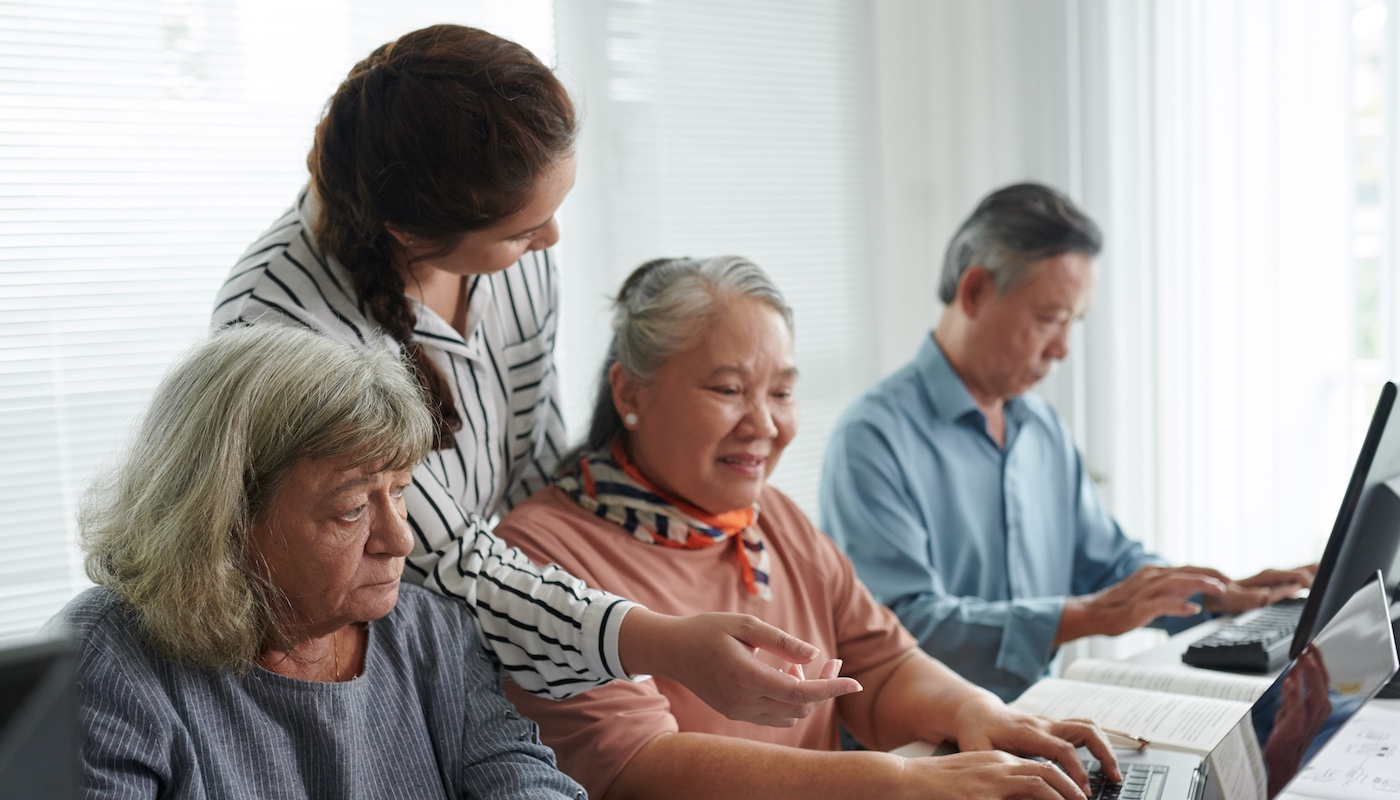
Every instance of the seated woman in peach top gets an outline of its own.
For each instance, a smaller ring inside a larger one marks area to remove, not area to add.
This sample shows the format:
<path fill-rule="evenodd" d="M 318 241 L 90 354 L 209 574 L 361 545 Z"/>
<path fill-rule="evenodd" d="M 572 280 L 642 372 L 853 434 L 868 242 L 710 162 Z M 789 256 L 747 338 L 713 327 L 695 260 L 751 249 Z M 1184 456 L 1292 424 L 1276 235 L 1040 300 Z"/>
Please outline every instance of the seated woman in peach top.
<path fill-rule="evenodd" d="M 945 798 L 996 797 L 1078 798 L 1087 778 L 1073 747 L 1086 744 L 1117 777 L 1108 744 L 1092 722 L 1055 720 L 1018 713 L 925 655 L 890 612 L 874 601 L 845 559 L 788 497 L 765 483 L 798 426 L 791 312 L 763 271 L 741 258 L 677 259 L 646 263 L 627 279 L 614 306 L 614 340 L 604 369 L 588 440 L 564 459 L 556 485 L 536 494 L 505 517 L 496 532 L 540 563 L 553 561 L 594 585 L 624 594 L 662 613 L 735 612 L 752 614 L 836 655 L 822 674 L 854 676 L 864 687 L 784 729 L 727 720 L 675 682 L 661 680 L 609 685 L 565 701 L 545 701 L 507 687 L 521 711 L 538 722 L 561 767 L 597 798 Z M 883 752 L 915 740 L 954 740 L 966 752 L 937 758 L 905 759 Z M 839 752 L 838 720 L 871 751 Z M 1047 757 L 1063 766 L 1025 759 L 1010 754 Z"/>

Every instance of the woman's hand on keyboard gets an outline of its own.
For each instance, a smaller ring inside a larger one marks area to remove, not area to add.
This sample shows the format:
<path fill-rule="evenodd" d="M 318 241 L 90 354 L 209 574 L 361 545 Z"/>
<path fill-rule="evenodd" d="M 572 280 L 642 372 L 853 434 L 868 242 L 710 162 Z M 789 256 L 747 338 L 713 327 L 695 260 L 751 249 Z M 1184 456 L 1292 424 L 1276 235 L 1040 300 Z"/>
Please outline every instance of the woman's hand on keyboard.
<path fill-rule="evenodd" d="M 935 798 L 939 800 L 949 800 L 1031 798 L 1035 800 L 1081 800 L 1085 798 L 1084 790 L 1053 763 L 1026 759 L 998 751 L 966 752 L 941 757 L 908 759 L 905 763 L 905 785 L 909 791 L 900 793 L 900 797 Z"/>
<path fill-rule="evenodd" d="M 1071 779 L 1083 789 L 1088 789 L 1088 775 L 1075 748 L 1082 746 L 1101 762 L 1105 774 L 1111 782 L 1122 780 L 1108 737 L 1094 722 L 1082 719 L 1055 719 L 1021 712 L 1003 704 L 995 698 L 977 698 L 963 703 L 958 709 L 956 717 L 957 744 L 962 751 L 997 749 L 1025 756 L 1046 758 L 1058 764 Z"/>

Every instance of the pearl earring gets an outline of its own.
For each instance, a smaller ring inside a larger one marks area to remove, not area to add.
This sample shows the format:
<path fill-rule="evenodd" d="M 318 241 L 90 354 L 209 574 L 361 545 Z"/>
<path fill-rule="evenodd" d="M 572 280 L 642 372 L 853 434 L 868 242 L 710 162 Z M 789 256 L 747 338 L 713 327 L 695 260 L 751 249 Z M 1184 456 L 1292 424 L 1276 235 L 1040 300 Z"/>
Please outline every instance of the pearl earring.
<path fill-rule="evenodd" d="M 624 423 L 629 428 L 635 427 L 638 423 L 638 418 L 636 414 L 629 411 L 624 417 Z"/>

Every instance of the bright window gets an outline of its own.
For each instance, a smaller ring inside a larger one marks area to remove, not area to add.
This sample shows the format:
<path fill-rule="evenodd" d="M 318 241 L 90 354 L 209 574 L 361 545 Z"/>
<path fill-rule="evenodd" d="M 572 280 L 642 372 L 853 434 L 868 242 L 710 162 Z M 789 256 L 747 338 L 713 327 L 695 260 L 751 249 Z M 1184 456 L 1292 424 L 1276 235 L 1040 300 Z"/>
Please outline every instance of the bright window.
<path fill-rule="evenodd" d="M 476 24 L 519 41 L 553 60 L 552 4 L 547 0 L 423 1 L 407 4 L 249 0 L 0 0 L 0 505 L 8 511 L 0 536 L 0 638 L 32 631 L 87 582 L 72 546 L 76 505 L 93 469 L 113 456 L 167 365 L 205 329 L 214 292 L 249 241 L 289 205 L 306 178 L 305 157 L 321 107 L 350 66 L 379 44 L 411 29 L 442 21 Z"/>
<path fill-rule="evenodd" d="M 478 25 L 523 43 L 551 64 L 555 59 L 555 5 L 547 0 L 421 0 L 408 4 L 251 0 L 0 0 L 0 439 L 0 499 L 9 512 L 0 540 L 0 638 L 33 630 L 86 583 L 72 543 L 77 503 L 92 471 L 115 453 L 166 366 L 204 330 L 215 291 L 245 246 L 288 205 L 306 178 L 304 159 L 323 103 L 355 60 L 402 32 L 443 20 Z M 560 363 L 570 430 L 582 431 L 606 338 L 605 299 L 638 262 L 662 255 L 746 254 L 772 273 L 796 310 L 804 427 L 774 480 L 812 510 L 825 431 L 845 404 L 872 379 L 865 192 L 867 57 L 863 3 L 852 0 L 744 2 L 573 0 L 558 5 L 561 70 L 583 114 L 579 184 L 561 212 L 564 303 Z"/>
<path fill-rule="evenodd" d="M 578 185 L 565 206 L 566 237 L 562 245 L 564 301 L 561 360 L 568 365 L 566 410 L 571 430 L 582 431 L 591 408 L 596 372 L 609 339 L 607 302 L 633 268 L 657 256 L 743 255 L 768 271 L 795 310 L 801 427 L 772 480 L 813 516 L 822 451 L 835 417 L 876 378 L 871 281 L 877 268 L 869 248 L 867 187 L 870 147 L 868 8 L 859 0 L 666 0 L 606 0 L 558 5 L 560 71 L 585 113 Z"/>

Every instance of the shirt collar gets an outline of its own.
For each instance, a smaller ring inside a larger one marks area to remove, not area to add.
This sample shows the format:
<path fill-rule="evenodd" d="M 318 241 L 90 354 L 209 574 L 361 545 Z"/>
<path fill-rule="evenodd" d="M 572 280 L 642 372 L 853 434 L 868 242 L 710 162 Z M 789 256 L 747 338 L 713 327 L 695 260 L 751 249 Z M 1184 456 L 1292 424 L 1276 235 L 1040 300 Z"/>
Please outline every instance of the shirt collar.
<path fill-rule="evenodd" d="M 415 327 L 415 334 L 427 334 L 438 340 L 453 340 L 471 342 L 494 298 L 494 290 L 491 282 L 486 275 L 474 275 L 469 277 L 467 286 L 468 298 L 468 306 L 465 323 L 466 336 L 464 337 L 434 311 L 411 297 L 407 297 L 414 308 L 418 321 Z"/>
<path fill-rule="evenodd" d="M 938 415 L 949 422 L 959 420 L 971 412 L 978 412 L 978 408 L 962 380 L 955 371 L 933 335 L 929 334 L 924 340 L 915 359 L 916 368 L 927 390 Z"/>
<path fill-rule="evenodd" d="M 962 379 L 956 372 L 933 335 L 929 334 L 924 340 L 915 359 L 916 368 L 931 399 L 936 413 L 946 421 L 954 422 L 963 420 L 972 414 L 979 425 L 985 428 L 985 419 Z M 1008 443 L 1014 438 L 1014 433 L 1028 418 L 1029 410 L 1025 402 L 1019 396 L 1008 399 L 1003 406 L 1008 423 Z"/>

